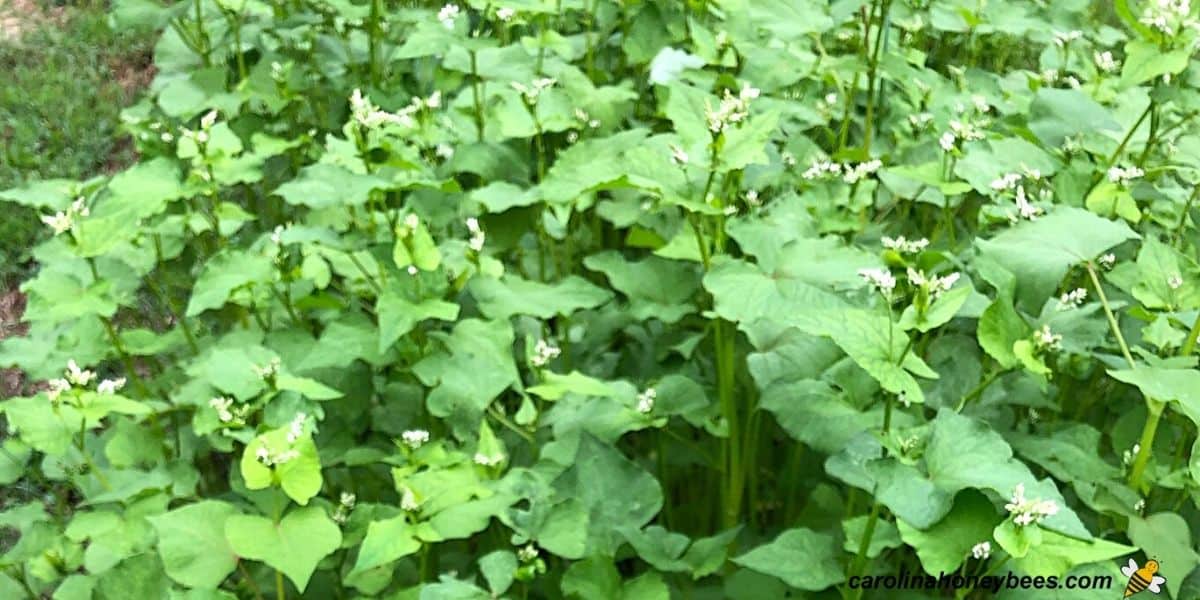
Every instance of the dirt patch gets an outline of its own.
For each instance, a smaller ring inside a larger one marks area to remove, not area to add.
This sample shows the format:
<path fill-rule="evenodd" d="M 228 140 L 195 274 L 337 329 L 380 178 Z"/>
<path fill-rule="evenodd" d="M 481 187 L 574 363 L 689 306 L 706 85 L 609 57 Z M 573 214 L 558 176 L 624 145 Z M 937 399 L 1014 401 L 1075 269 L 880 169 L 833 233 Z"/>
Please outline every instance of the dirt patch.
<path fill-rule="evenodd" d="M 59 7 L 43 10 L 36 0 L 0 0 L 0 42 L 19 42 L 26 33 L 45 23 L 61 24 L 65 17 L 65 7 Z"/>
<path fill-rule="evenodd" d="M 28 330 L 28 324 L 21 321 L 25 309 L 26 301 L 25 295 L 15 289 L 6 292 L 0 293 L 0 340 L 12 337 L 25 335 Z M 0 369 L 0 398 L 6 398 L 21 395 L 24 383 L 24 377 L 20 369 L 13 368 L 9 369 Z"/>

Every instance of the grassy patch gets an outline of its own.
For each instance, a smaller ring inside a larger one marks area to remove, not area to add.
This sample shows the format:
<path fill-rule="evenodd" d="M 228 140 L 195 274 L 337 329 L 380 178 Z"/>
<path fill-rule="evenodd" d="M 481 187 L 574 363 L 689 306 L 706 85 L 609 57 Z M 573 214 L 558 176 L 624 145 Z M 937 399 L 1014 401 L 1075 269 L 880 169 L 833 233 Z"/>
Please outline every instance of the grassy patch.
<path fill-rule="evenodd" d="M 103 2 L 82 6 L 48 7 L 44 17 L 28 16 L 32 23 L 18 40 L 0 40 L 0 165 L 0 190 L 20 185 L 26 181 L 43 178 L 82 178 L 128 164 L 133 158 L 132 147 L 119 136 L 119 111 L 131 102 L 144 82 L 152 40 L 145 34 L 114 31 L 108 24 Z M 33 211 L 5 205 L 0 220 L 0 279 L 8 279 L 19 272 L 34 241 L 41 233 L 42 227 Z"/>

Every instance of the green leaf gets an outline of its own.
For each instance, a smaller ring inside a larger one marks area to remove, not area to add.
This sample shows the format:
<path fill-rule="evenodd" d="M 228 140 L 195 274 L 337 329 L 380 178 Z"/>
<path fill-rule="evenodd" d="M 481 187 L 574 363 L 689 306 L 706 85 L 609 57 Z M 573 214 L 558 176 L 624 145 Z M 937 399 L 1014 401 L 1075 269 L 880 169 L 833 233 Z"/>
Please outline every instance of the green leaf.
<path fill-rule="evenodd" d="M 339 548 L 342 540 L 341 531 L 334 522 L 327 517 L 323 508 L 313 506 L 296 509 L 286 515 L 277 523 L 263 517 L 246 515 L 232 515 L 226 520 L 225 535 L 234 551 L 240 556 L 254 560 L 259 560 L 284 573 L 301 592 L 305 590 L 310 577 L 320 560 Z"/>
<path fill-rule="evenodd" d="M 901 329 L 906 330 L 914 328 L 921 332 L 926 332 L 945 324 L 955 316 L 966 302 L 973 290 L 970 286 L 963 285 L 954 288 L 940 295 L 929 307 L 923 315 L 918 315 L 915 306 L 909 305 L 902 314 L 898 324 Z"/>
<path fill-rule="evenodd" d="M 554 480 L 553 487 L 560 493 L 578 500 L 587 512 L 588 551 L 611 556 L 625 539 L 618 531 L 630 527 L 637 528 L 649 522 L 659 511 L 663 502 L 663 494 L 658 481 L 640 466 L 627 458 L 616 449 L 587 433 L 582 433 L 573 464 Z M 621 494 L 613 494 L 613 490 L 620 490 Z"/>
<path fill-rule="evenodd" d="M 1132 39 L 1125 43 L 1125 58 L 1122 68 L 1120 82 L 1120 87 L 1131 87 L 1167 74 L 1176 75 L 1188 67 L 1191 51 L 1187 48 L 1180 48 L 1165 52 L 1160 49 L 1159 45 L 1142 39 Z"/>
<path fill-rule="evenodd" d="M 992 302 L 980 316 L 977 329 L 977 335 L 980 346 L 1004 368 L 1009 369 L 1017 365 L 1018 361 L 1012 346 L 1019 340 L 1027 339 L 1033 331 L 1012 306 L 1011 302 L 1001 297 Z"/>
<path fill-rule="evenodd" d="M 438 299 L 426 299 L 416 303 L 411 302 L 402 294 L 394 290 L 388 289 L 377 298 L 375 308 L 379 321 L 379 352 L 384 352 L 403 336 L 414 329 L 418 323 L 427 319 L 435 319 L 443 321 L 454 321 L 459 315 L 459 305 Z"/>
<path fill-rule="evenodd" d="M 842 566 L 836 559 L 837 555 L 834 538 L 805 528 L 796 528 L 785 531 L 772 541 L 733 559 L 734 563 L 752 570 L 779 578 L 794 588 L 810 591 L 819 591 L 845 581 L 845 575 Z"/>
<path fill-rule="evenodd" d="M 1094 213 L 1107 218 L 1119 217 L 1134 224 L 1141 220 L 1142 214 L 1136 202 L 1129 191 L 1120 185 L 1106 181 L 1097 185 L 1088 195 L 1085 202 L 1087 209 Z"/>
<path fill-rule="evenodd" d="M 898 532 L 904 543 L 915 548 L 922 566 L 927 573 L 935 575 L 956 571 L 970 554 L 973 547 L 980 542 L 989 541 L 993 530 L 1002 520 L 992 503 L 982 494 L 973 490 L 966 490 L 956 495 L 952 510 L 942 519 L 927 529 L 919 529 L 902 520 L 897 521 Z"/>
<path fill-rule="evenodd" d="M 828 454 L 836 453 L 855 435 L 872 427 L 875 422 L 880 421 L 880 416 L 862 412 L 843 398 L 827 383 L 813 380 L 774 383 L 762 392 L 760 407 L 773 413 L 777 422 L 792 437 L 816 450 Z"/>
<path fill-rule="evenodd" d="M 204 500 L 171 511 L 149 519 L 158 537 L 158 549 L 167 575 L 180 584 L 195 588 L 216 589 L 235 568 L 237 557 L 225 536 L 226 520 L 238 512 L 235 507 L 224 502 L 213 500 Z"/>
<path fill-rule="evenodd" d="M 473 434 L 483 412 L 491 401 L 511 385 L 519 381 L 512 353 L 514 333 L 506 321 L 486 321 L 467 319 L 457 323 L 451 334 L 438 333 L 430 335 L 441 341 L 445 351 L 429 354 L 413 367 L 413 371 L 424 385 L 433 388 L 425 401 L 433 416 L 449 417 L 458 434 L 465 436 Z"/>
<path fill-rule="evenodd" d="M 877 558 L 884 550 L 898 548 L 903 545 L 896 524 L 885 520 L 878 520 L 876 524 L 865 556 L 871 558 Z M 842 525 L 845 538 L 843 549 L 848 553 L 858 553 L 867 526 L 868 514 L 849 519 L 843 520 Z"/>
<path fill-rule="evenodd" d="M 193 288 L 193 293 L 186 310 L 186 316 L 195 316 L 207 310 L 222 307 L 238 289 L 271 281 L 274 273 L 274 269 L 270 259 L 262 255 L 239 251 L 228 251 L 217 254 L 207 261 Z"/>
<path fill-rule="evenodd" d="M 1070 570 L 1079 565 L 1112 560 L 1118 557 L 1134 552 L 1137 548 L 1100 539 L 1084 541 L 1050 531 L 1041 531 L 1040 540 L 1025 556 L 1014 557 L 1014 563 L 1023 571 L 1033 576 L 1062 577 Z"/>
<path fill-rule="evenodd" d="M 1051 295 L 1071 266 L 1095 258 L 1124 241 L 1141 237 L 1122 222 L 1110 221 L 1078 208 L 1059 206 L 1047 215 L 1036 220 L 1023 222 L 990 239 L 976 241 L 983 254 L 1013 272 L 1018 277 L 1018 294 L 1025 306 L 1032 308 L 1041 306 L 1045 298 Z"/>
<path fill-rule="evenodd" d="M 1194 549 L 1194 544 L 1188 522 L 1178 514 L 1170 512 L 1161 512 L 1142 518 L 1129 518 L 1128 535 L 1131 541 L 1144 552 L 1146 557 L 1160 559 L 1160 575 L 1166 578 L 1166 586 L 1170 592 L 1172 598 L 1179 598 L 1180 587 L 1200 562 L 1200 557 Z M 1127 548 L 1126 553 L 1133 552 L 1135 548 Z"/>
<path fill-rule="evenodd" d="M 514 580 L 514 576 L 519 565 L 515 554 L 507 550 L 496 550 L 480 558 L 478 562 L 480 570 L 494 596 L 502 595 L 510 588 Z"/>
<path fill-rule="evenodd" d="M 839 325 L 832 329 L 831 338 L 858 365 L 875 379 L 886 390 L 894 394 L 903 394 L 909 402 L 924 403 L 924 393 L 912 374 L 933 379 L 937 378 L 937 373 L 933 371 L 915 354 L 905 352 L 909 337 L 883 315 L 859 310 L 845 310 Z"/>
<path fill-rule="evenodd" d="M 289 204 L 306 206 L 312 208 L 324 208 L 365 205 L 371 192 L 375 189 L 388 187 L 388 182 L 376 176 L 352 173 L 338 166 L 330 164 L 319 163 L 308 166 L 301 170 L 299 176 L 279 186 L 274 192 Z"/>
<path fill-rule="evenodd" d="M 604 273 L 613 288 L 630 298 L 629 310 L 634 319 L 641 320 L 657 318 L 667 323 L 673 323 L 696 310 L 692 300 L 699 286 L 695 265 L 680 261 L 668 260 L 652 255 L 640 261 L 627 261 L 617 251 L 607 251 L 584 258 L 583 265 L 589 269 Z"/>
<path fill-rule="evenodd" d="M 1067 137 L 1091 132 L 1120 130 L 1120 126 L 1113 118 L 1107 109 L 1079 90 L 1042 87 L 1036 93 L 1029 109 L 1029 127 L 1045 146 L 1052 148 L 1059 148 Z"/>
<path fill-rule="evenodd" d="M 779 111 L 770 111 L 749 118 L 744 124 L 724 132 L 725 142 L 720 151 L 718 166 L 721 171 L 731 171 L 743 169 L 750 164 L 766 164 L 768 160 L 765 149 L 778 124 Z"/>
<path fill-rule="evenodd" d="M 368 527 L 351 574 L 361 573 L 382 565 L 390 563 L 420 550 L 422 544 L 415 536 L 416 530 L 408 521 L 408 515 L 402 514 L 388 519 L 371 522 Z"/>
<path fill-rule="evenodd" d="M 1200 425 L 1200 371 L 1193 369 L 1175 369 L 1142 366 L 1134 369 L 1118 370 L 1108 370 L 1109 375 L 1118 380 L 1138 387 L 1145 397 L 1173 403 L 1173 405 L 1196 424 Z"/>
<path fill-rule="evenodd" d="M 617 394 L 616 390 L 603 381 L 585 375 L 576 371 L 563 375 L 548 371 L 544 373 L 542 383 L 527 388 L 527 392 L 548 400 L 559 400 L 569 393 L 586 396 L 607 397 L 613 397 Z"/>
<path fill-rule="evenodd" d="M 287 427 L 267 432 L 253 439 L 244 449 L 240 464 L 242 475 L 248 489 L 257 490 L 279 484 L 287 495 L 298 503 L 304 505 L 319 492 L 322 485 L 321 465 L 317 450 L 310 433 L 306 432 L 294 442 L 288 441 L 289 431 Z M 294 452 L 292 457 L 281 464 L 266 465 L 257 458 L 260 449 L 265 449 L 273 459 Z"/>
<path fill-rule="evenodd" d="M 611 293 L 592 284 L 583 278 L 572 275 L 552 284 L 526 280 L 515 276 L 507 276 L 502 279 L 479 277 L 472 280 L 468 288 L 479 304 L 480 312 L 492 319 L 506 319 L 514 315 L 529 315 L 544 319 L 548 319 L 558 315 L 567 316 L 579 310 L 597 307 L 611 298 Z"/>

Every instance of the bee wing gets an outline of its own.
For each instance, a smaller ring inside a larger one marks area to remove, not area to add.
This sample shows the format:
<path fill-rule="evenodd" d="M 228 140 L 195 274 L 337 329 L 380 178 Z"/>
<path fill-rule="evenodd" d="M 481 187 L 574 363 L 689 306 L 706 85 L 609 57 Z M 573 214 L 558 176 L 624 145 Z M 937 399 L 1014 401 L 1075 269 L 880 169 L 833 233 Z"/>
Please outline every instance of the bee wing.
<path fill-rule="evenodd" d="M 1128 565 L 1120 568 L 1123 575 L 1127 577 L 1131 577 L 1138 568 L 1137 564 L 1134 559 L 1130 558 L 1128 561 Z"/>
<path fill-rule="evenodd" d="M 1160 576 L 1155 575 L 1150 583 L 1147 587 L 1148 590 L 1156 594 L 1161 592 L 1160 586 L 1166 582 L 1165 578 Z"/>

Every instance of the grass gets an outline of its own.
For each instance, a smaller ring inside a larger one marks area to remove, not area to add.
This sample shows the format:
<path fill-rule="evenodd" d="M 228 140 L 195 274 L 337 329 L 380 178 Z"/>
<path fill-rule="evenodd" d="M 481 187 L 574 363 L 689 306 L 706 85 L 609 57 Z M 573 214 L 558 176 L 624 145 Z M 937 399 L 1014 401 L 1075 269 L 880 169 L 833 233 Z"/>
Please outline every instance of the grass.
<path fill-rule="evenodd" d="M 15 187 L 31 180 L 46 178 L 84 178 L 119 167 L 134 160 L 132 147 L 119 133 L 119 112 L 137 96 L 148 59 L 153 37 L 145 33 L 115 31 L 109 26 L 104 2 L 75 3 L 43 2 L 44 14 L 30 16 L 33 25 L 17 40 L 0 40 L 0 189 Z M 45 230 L 34 211 L 7 205 L 0 207 L 0 281 L 17 279 L 28 267 L 28 250 Z"/>

